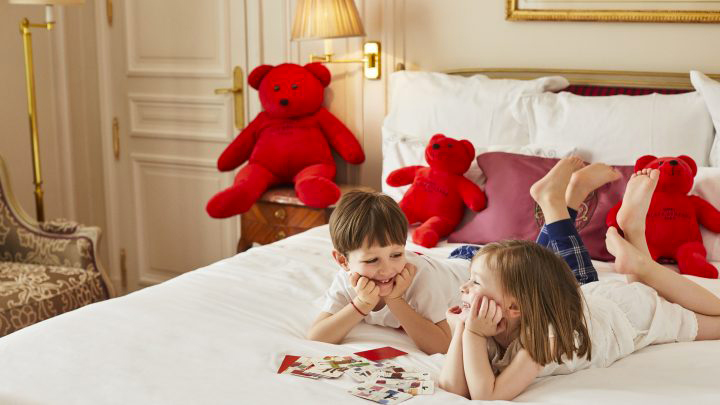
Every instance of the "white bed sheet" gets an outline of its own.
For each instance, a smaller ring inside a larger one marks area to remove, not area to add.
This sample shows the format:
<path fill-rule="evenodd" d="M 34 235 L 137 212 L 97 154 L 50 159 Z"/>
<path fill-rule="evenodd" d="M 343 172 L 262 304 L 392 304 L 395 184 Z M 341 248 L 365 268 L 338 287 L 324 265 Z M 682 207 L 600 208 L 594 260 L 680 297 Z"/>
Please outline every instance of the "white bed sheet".
<path fill-rule="evenodd" d="M 410 353 L 397 359 L 397 363 L 429 370 L 436 380 L 444 355 L 424 356 L 404 333 L 363 323 L 353 329 L 342 346 L 306 341 L 303 336 L 318 310 L 312 302 L 326 290 L 337 268 L 331 263 L 328 229 L 326 225 L 267 246 L 257 248 L 127 296 L 88 306 L 27 328 L 0 339 L 0 404 L 281 404 L 353 403 L 361 405 L 371 403 L 346 393 L 355 383 L 346 375 L 337 380 L 311 380 L 275 373 L 285 354 L 312 356 L 349 354 L 361 350 L 390 345 Z M 585 370 L 571 375 L 539 378 L 516 401 L 559 404 L 591 403 L 720 404 L 720 341 L 669 344 L 649 347 L 615 363 L 610 368 Z M 408 404 L 434 403 L 465 404 L 465 399 L 438 389 L 434 395 L 414 397 Z M 430 250 L 410 244 L 409 249 L 443 257 L 456 245 L 446 244 Z M 699 280 L 702 284 L 720 295 L 719 280 Z M 618 276 L 603 272 L 601 278 Z M 606 271 L 609 265 L 603 263 L 598 266 Z"/>

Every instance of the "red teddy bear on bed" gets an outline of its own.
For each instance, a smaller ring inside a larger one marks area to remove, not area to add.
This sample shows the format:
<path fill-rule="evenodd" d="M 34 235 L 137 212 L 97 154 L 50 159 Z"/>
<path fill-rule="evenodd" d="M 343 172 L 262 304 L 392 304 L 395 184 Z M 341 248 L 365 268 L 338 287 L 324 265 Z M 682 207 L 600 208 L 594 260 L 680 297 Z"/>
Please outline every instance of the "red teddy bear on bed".
<path fill-rule="evenodd" d="M 216 218 L 225 218 L 248 211 L 253 204 L 270 186 L 281 183 L 294 183 L 296 193 L 300 200 L 312 207 L 323 208 L 337 201 L 341 193 L 334 181 L 336 170 L 331 147 L 345 160 L 354 164 L 362 163 L 365 158 L 362 148 L 350 130 L 323 106 L 324 90 L 332 79 L 327 68 L 319 63 L 311 63 L 304 66 L 293 64 L 283 64 L 276 66 L 262 65 L 254 69 L 248 77 L 248 84 L 258 90 L 263 109 L 223 152 L 216 163 L 219 171 L 230 171 L 249 161 L 237 174 L 233 185 L 215 195 L 208 203 L 206 209 L 210 216 Z"/>
<path fill-rule="evenodd" d="M 392 171 L 386 180 L 388 185 L 396 187 L 412 184 L 399 203 L 410 224 L 419 222 L 423 223 L 411 234 L 414 242 L 426 247 L 434 247 L 441 238 L 451 233 L 463 217 L 465 204 L 474 211 L 480 211 L 486 207 L 486 196 L 480 188 L 464 176 L 475 156 L 474 146 L 468 141 L 450 138 L 437 133 L 431 139 L 425 151 L 425 158 L 430 167 L 418 166 L 409 166 Z"/>
<path fill-rule="evenodd" d="M 709 278 L 718 278 L 718 270 L 706 260 L 706 253 L 699 226 L 701 225 L 714 232 L 720 232 L 720 212 L 705 200 L 697 196 L 687 194 L 692 188 L 697 169 L 695 161 L 687 156 L 657 158 L 647 154 L 636 161 L 635 172 L 645 168 L 660 169 L 660 177 L 652 198 L 646 220 L 646 237 L 651 256 L 655 260 L 666 260 L 677 261 L 680 273 Z M 622 203 L 618 203 L 607 215 L 607 226 L 617 226 L 616 215 Z"/>

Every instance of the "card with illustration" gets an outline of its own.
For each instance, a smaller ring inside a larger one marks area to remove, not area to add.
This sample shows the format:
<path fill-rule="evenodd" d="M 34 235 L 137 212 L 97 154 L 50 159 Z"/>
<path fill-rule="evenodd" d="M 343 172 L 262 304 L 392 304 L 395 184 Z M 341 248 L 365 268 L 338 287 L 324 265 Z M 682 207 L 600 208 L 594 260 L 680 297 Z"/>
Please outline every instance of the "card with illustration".
<path fill-rule="evenodd" d="M 412 395 L 381 385 L 361 385 L 348 391 L 353 395 L 385 405 L 392 405 L 397 404 L 413 397 Z"/>
<path fill-rule="evenodd" d="M 308 368 L 303 371 L 303 373 L 311 375 L 316 375 L 322 378 L 337 378 L 342 376 L 347 369 L 345 368 L 336 368 L 318 365 L 313 366 Z"/>
<path fill-rule="evenodd" d="M 378 374 L 381 370 L 390 369 L 397 369 L 398 365 L 389 360 L 383 360 L 381 361 L 371 362 L 368 364 L 356 367 L 351 367 L 346 371 L 355 381 L 360 382 L 365 382 L 374 376 Z"/>
<path fill-rule="evenodd" d="M 326 357 L 312 360 L 316 365 L 321 366 L 333 368 L 342 368 L 346 369 L 352 367 L 361 367 L 370 365 L 372 363 L 368 360 L 357 357 L 349 356 L 324 356 Z"/>
<path fill-rule="evenodd" d="M 313 365 L 312 359 L 308 357 L 286 355 L 278 371 L 281 374 L 288 374 L 308 378 L 316 379 L 321 377 L 321 375 L 307 371 L 314 366 Z"/>
<path fill-rule="evenodd" d="M 380 370 L 377 374 L 377 378 L 400 380 L 414 380 L 427 381 L 431 380 L 430 373 L 426 372 L 403 372 L 388 370 Z"/>
<path fill-rule="evenodd" d="M 434 393 L 434 381 L 404 380 L 388 379 L 376 378 L 372 385 L 384 385 L 390 388 L 413 395 L 429 395 Z"/>

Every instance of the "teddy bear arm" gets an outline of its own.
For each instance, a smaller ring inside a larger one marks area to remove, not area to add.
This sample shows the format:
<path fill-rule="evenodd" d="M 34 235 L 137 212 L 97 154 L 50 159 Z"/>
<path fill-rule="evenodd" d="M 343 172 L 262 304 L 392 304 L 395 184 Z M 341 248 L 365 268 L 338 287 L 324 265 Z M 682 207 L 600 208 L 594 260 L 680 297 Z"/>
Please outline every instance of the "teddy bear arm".
<path fill-rule="evenodd" d="M 398 187 L 407 185 L 413 183 L 416 173 L 424 166 L 410 166 L 394 170 L 388 176 L 386 180 L 387 184 L 393 187 Z"/>
<path fill-rule="evenodd" d="M 236 168 L 247 161 L 255 145 L 257 138 L 257 134 L 262 124 L 266 119 L 264 111 L 254 118 L 246 128 L 241 131 L 238 135 L 226 148 L 218 159 L 217 166 L 220 171 L 228 171 Z"/>
<path fill-rule="evenodd" d="M 466 206 L 467 206 L 472 210 L 478 212 L 486 208 L 487 200 L 485 193 L 475 184 L 466 178 L 462 177 L 458 184 L 458 190 Z"/>
<path fill-rule="evenodd" d="M 720 211 L 708 202 L 700 197 L 696 196 L 690 196 L 691 200 L 696 210 L 699 223 L 712 232 L 720 233 Z"/>
<path fill-rule="evenodd" d="M 359 164 L 365 161 L 365 156 L 361 146 L 353 134 L 344 124 L 325 108 L 321 107 L 316 114 L 316 117 L 324 135 L 330 144 L 338 153 L 343 159 L 352 164 Z"/>

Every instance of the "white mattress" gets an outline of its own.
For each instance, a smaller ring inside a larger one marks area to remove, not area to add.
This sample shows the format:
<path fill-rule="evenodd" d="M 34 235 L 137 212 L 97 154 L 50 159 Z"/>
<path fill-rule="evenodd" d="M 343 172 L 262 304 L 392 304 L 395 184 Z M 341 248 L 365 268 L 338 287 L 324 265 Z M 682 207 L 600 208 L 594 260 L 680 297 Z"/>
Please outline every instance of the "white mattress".
<path fill-rule="evenodd" d="M 404 333 L 363 323 L 354 329 L 341 346 L 308 341 L 302 338 L 318 311 L 312 302 L 324 292 L 336 270 L 330 258 L 330 242 L 327 227 L 321 227 L 270 245 L 258 248 L 129 295 L 93 305 L 42 322 L 0 339 L 0 404 L 239 404 L 266 404 L 371 403 L 350 395 L 347 390 L 356 385 L 347 375 L 337 380 L 311 380 L 275 373 L 284 354 L 312 356 L 349 354 L 360 350 L 390 345 L 410 353 L 396 359 L 399 364 L 426 369 L 437 379 L 444 355 L 423 355 Z M 517 401 L 560 404 L 589 403 L 720 404 L 720 341 L 667 344 L 646 348 L 604 369 L 585 370 L 568 376 L 554 376 L 536 380 Z M 409 403 L 467 403 L 466 399 L 438 389 L 434 395 L 414 397 Z M 447 244 L 431 250 L 411 245 L 408 249 L 444 257 L 455 246 Z M 720 280 L 699 280 L 704 285 L 720 295 Z M 603 272 L 600 278 L 617 276 Z"/>

